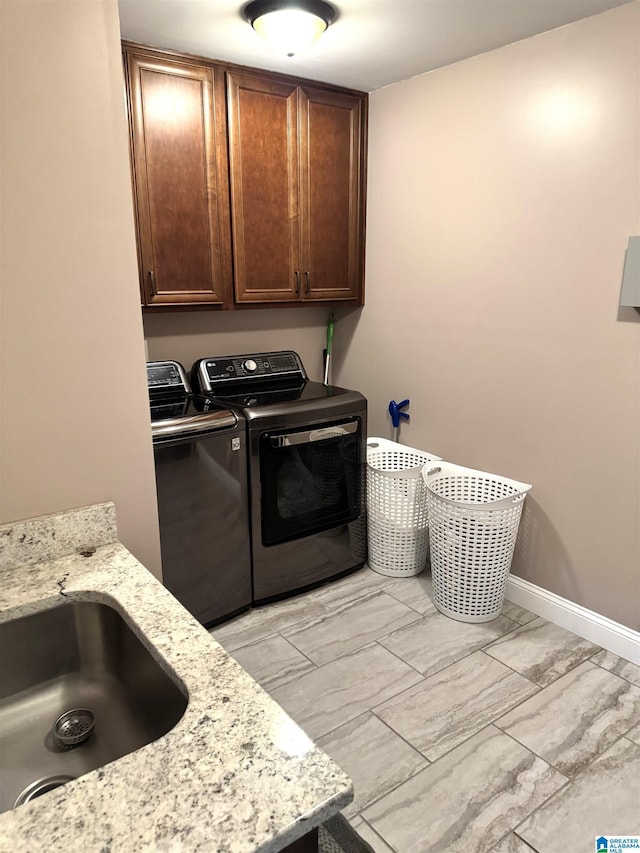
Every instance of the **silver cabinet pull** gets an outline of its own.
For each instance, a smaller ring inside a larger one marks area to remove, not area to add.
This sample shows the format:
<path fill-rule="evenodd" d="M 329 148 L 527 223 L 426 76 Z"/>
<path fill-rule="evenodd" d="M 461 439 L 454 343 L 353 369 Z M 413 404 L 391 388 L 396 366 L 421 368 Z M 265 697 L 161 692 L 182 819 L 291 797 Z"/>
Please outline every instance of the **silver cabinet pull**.
<path fill-rule="evenodd" d="M 153 270 L 149 270 L 148 272 L 152 293 L 152 294 L 156 295 L 157 293 L 156 286 L 156 282 L 155 271 Z"/>
<path fill-rule="evenodd" d="M 299 296 L 300 290 L 300 275 L 298 270 L 296 270 L 294 274 L 295 278 L 295 291 Z"/>
<path fill-rule="evenodd" d="M 306 283 L 306 293 L 310 293 L 310 273 L 309 271 L 305 271 Z"/>

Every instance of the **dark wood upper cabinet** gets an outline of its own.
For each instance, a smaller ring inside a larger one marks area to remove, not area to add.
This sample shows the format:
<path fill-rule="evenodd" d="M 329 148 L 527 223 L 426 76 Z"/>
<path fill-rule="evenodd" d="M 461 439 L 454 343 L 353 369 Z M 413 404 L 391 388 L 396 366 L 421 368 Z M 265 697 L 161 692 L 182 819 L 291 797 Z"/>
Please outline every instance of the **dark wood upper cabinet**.
<path fill-rule="evenodd" d="M 299 83 L 294 80 L 278 81 L 269 73 L 227 71 L 227 82 L 235 295 L 237 303 L 362 300 L 364 228 L 364 147 L 366 95 Z"/>
<path fill-rule="evenodd" d="M 141 289 L 146 307 L 221 306 L 228 300 L 231 280 L 228 193 L 226 166 L 225 102 L 223 72 L 216 68 L 156 58 L 145 54 L 129 53 L 127 57 L 132 144 L 132 162 Z"/>
<path fill-rule="evenodd" d="M 239 303 L 297 301 L 301 261 L 299 230 L 298 90 L 296 85 L 258 76 L 233 72 L 227 74 L 232 225 L 235 296 Z"/>
<path fill-rule="evenodd" d="M 225 309 L 335 301 L 363 304 L 367 95 L 318 83 L 123 42 L 131 140 L 131 156 L 142 303 L 147 310 Z"/>
<path fill-rule="evenodd" d="M 302 235 L 305 297 L 309 299 L 326 300 L 360 299 L 362 294 L 364 227 L 363 182 L 363 123 L 364 100 L 362 96 L 328 91 L 305 85 L 300 88 L 301 109 L 302 193 Z"/>

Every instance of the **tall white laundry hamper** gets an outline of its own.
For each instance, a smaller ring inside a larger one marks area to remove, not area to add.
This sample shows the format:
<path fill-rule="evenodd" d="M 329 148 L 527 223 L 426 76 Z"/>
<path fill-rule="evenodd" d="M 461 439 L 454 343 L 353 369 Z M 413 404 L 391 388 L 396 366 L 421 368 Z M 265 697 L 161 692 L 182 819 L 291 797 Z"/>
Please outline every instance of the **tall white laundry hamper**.
<path fill-rule="evenodd" d="M 425 465 L 422 472 L 427 494 L 434 604 L 441 612 L 459 621 L 473 623 L 489 621 L 497 617 L 503 608 L 506 585 L 512 560 L 525 497 L 532 485 L 445 462 L 433 465 Z"/>
<path fill-rule="evenodd" d="M 367 440 L 367 509 L 368 563 L 373 570 L 381 574 L 394 577 L 405 577 L 419 574 L 425 567 L 428 548 L 428 533 L 425 483 L 422 476 L 424 464 L 440 461 L 438 456 L 382 438 L 372 437 Z"/>

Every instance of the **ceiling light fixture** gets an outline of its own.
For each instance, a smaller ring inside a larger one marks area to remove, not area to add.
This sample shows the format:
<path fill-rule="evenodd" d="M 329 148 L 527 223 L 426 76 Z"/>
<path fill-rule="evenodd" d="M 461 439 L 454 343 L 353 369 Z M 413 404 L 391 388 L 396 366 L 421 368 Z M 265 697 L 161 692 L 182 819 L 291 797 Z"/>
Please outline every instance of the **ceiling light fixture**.
<path fill-rule="evenodd" d="M 338 15 L 332 5 L 324 0 L 252 0 L 243 10 L 244 17 L 270 48 L 289 57 L 312 46 Z"/>

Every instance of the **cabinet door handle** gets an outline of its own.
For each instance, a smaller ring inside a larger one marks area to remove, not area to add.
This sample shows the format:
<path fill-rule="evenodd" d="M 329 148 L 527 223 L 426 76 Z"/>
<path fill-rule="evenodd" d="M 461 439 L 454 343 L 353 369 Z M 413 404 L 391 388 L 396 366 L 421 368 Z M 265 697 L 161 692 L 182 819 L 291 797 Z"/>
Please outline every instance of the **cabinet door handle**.
<path fill-rule="evenodd" d="M 156 288 L 156 284 L 155 271 L 153 270 L 149 270 L 148 272 L 151 288 L 152 294 L 155 295 L 157 294 Z"/>
<path fill-rule="evenodd" d="M 305 271 L 306 285 L 306 291 L 307 295 L 310 291 L 310 273 L 309 271 Z"/>
<path fill-rule="evenodd" d="M 296 294 L 300 295 L 300 275 L 299 271 L 296 270 L 294 273 L 295 279 L 295 290 Z"/>

